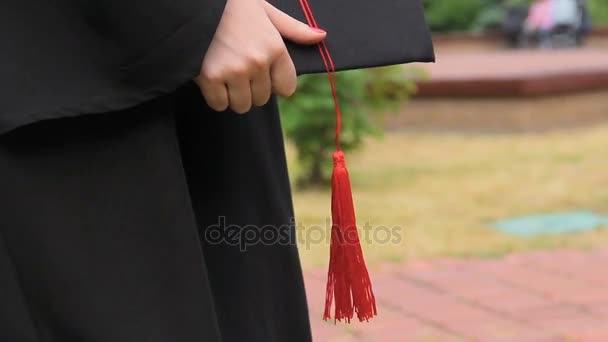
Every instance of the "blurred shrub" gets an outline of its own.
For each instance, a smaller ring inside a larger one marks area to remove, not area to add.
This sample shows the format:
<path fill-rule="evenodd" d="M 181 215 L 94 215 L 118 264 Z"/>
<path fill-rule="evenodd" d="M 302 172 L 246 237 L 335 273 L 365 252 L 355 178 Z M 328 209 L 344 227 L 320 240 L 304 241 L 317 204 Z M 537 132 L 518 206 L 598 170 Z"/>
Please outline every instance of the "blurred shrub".
<path fill-rule="evenodd" d="M 483 0 L 425 0 L 424 3 L 427 19 L 432 31 L 439 32 L 468 31 L 472 26 L 475 20 L 483 10 L 487 1 Z"/>
<path fill-rule="evenodd" d="M 322 74 L 300 76 L 298 80 L 298 91 L 291 97 L 279 101 L 286 138 L 294 144 L 302 172 L 297 184 L 301 187 L 319 186 L 327 183 L 332 165 L 332 154 L 334 150 L 335 118 L 334 104 L 327 75 Z M 383 132 L 381 119 L 385 112 L 396 110 L 416 89 L 413 79 L 421 75 L 408 75 L 402 66 L 387 67 L 341 72 L 336 74 L 337 88 L 343 123 L 341 137 L 341 148 L 346 151 L 355 149 L 361 145 L 365 136 L 381 136 Z M 419 69 L 409 68 L 410 72 L 420 73 Z"/>
<path fill-rule="evenodd" d="M 429 25 L 434 32 L 467 32 L 469 31 L 480 32 L 492 31 L 500 28 L 504 14 L 504 9 L 513 5 L 526 4 L 531 4 L 533 0 L 424 0 L 424 4 Z M 608 26 L 608 0 L 587 0 L 593 23 L 596 26 Z"/>
<path fill-rule="evenodd" d="M 505 10 L 503 6 L 497 4 L 483 9 L 479 14 L 473 23 L 471 29 L 474 32 L 492 32 L 501 30 L 505 14 Z"/>
<path fill-rule="evenodd" d="M 591 14 L 592 22 L 595 26 L 608 26 L 608 0 L 588 0 L 588 4 L 590 13 Z"/>

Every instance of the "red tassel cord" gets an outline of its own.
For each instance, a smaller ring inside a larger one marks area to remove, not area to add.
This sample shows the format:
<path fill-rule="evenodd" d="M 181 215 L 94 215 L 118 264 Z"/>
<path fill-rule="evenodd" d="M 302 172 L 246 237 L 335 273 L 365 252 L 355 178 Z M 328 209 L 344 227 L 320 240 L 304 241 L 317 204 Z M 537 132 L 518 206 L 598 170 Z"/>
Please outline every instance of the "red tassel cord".
<path fill-rule="evenodd" d="M 371 283 L 360 244 L 355 215 L 350 180 L 343 153 L 340 147 L 341 115 L 336 88 L 335 67 L 327 46 L 325 42 L 321 42 L 318 46 L 328 75 L 335 107 L 336 119 L 336 130 L 335 137 L 336 151 L 333 156 L 332 193 L 331 209 L 332 213 L 332 225 L 329 266 L 326 293 L 324 320 L 331 319 L 331 304 L 335 302 L 334 320 L 350 322 L 355 313 L 360 321 L 367 321 L 377 314 L 377 309 Z M 307 0 L 299 0 L 309 26 L 319 28 Z"/>

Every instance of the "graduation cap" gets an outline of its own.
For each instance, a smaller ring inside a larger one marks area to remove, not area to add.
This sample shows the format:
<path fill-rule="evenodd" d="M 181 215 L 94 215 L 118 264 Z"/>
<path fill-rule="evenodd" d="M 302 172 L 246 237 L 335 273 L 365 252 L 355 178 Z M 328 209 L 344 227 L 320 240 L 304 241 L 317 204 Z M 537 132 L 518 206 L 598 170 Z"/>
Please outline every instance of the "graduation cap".
<path fill-rule="evenodd" d="M 355 313 L 360 321 L 368 320 L 377 314 L 375 299 L 359 240 L 349 177 L 343 153 L 340 148 L 341 113 L 338 101 L 334 73 L 338 71 L 417 62 L 434 62 L 434 54 L 430 31 L 425 20 L 422 0 L 275 0 L 270 2 L 284 12 L 328 33 L 325 41 L 315 46 L 305 46 L 285 42 L 299 74 L 327 72 L 335 103 L 336 119 L 336 151 L 333 156 L 334 167 L 332 177 L 332 231 L 324 320 L 331 319 L 331 306 L 335 303 L 334 320 L 350 322 Z"/>
<path fill-rule="evenodd" d="M 423 0 L 269 0 L 273 5 L 284 12 L 314 27 L 318 27 L 328 32 L 325 42 L 331 54 L 336 71 L 392 65 L 414 62 L 434 62 L 435 58 L 431 36 L 424 14 Z M 316 46 L 300 45 L 287 41 L 286 44 L 298 74 L 304 74 L 328 72 Z M 315 20 L 316 24 L 309 21 L 303 8 L 309 8 L 310 18 Z"/>

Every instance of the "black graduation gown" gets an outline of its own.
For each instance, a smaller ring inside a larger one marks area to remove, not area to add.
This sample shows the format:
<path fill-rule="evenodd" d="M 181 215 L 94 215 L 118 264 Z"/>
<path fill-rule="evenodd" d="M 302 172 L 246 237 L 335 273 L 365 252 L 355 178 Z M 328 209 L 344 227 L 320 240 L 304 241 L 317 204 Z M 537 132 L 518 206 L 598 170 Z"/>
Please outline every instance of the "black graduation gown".
<path fill-rule="evenodd" d="M 0 268 L 0 342 L 86 342 L 311 341 L 301 269 L 294 239 L 293 213 L 279 118 L 274 101 L 243 116 L 228 112 L 219 114 L 207 108 L 196 86 L 189 82 L 197 73 L 222 11 L 225 0 L 93 0 L 3 0 L 0 4 Z"/>
<path fill-rule="evenodd" d="M 0 137 L 0 204 L 0 342 L 53 342 L 76 341 L 90 342 L 291 341 L 310 341 L 309 323 L 301 271 L 294 237 L 293 214 L 279 119 L 274 102 L 242 116 L 232 113 L 216 113 L 206 108 L 196 86 L 188 85 L 178 92 L 124 111 L 42 122 L 17 129 Z"/>

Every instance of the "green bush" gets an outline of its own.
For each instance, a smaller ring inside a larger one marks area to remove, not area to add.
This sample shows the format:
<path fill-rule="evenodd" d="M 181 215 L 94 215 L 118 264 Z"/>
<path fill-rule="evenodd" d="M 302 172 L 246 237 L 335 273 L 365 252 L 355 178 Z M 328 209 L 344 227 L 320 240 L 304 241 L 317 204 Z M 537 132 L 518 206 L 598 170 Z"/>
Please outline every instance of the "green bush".
<path fill-rule="evenodd" d="M 301 75 L 298 80 L 298 92 L 288 99 L 283 99 L 279 102 L 286 138 L 294 144 L 303 172 L 297 183 L 300 187 L 325 185 L 328 181 L 332 163 L 332 154 L 334 150 L 335 119 L 334 104 L 327 74 Z M 341 138 L 341 148 L 346 151 L 355 149 L 360 146 L 366 136 L 382 136 L 381 116 L 388 111 L 398 108 L 416 89 L 414 83 L 401 66 L 349 71 L 337 73 L 337 90 L 342 113 L 343 124 Z"/>
<path fill-rule="evenodd" d="M 502 29 L 502 25 L 505 14 L 504 7 L 499 5 L 495 5 L 486 8 L 481 11 L 473 23 L 471 30 L 474 32 L 478 32 L 499 31 Z"/>
<path fill-rule="evenodd" d="M 480 15 L 487 9 L 502 2 L 498 0 L 425 0 L 424 4 L 427 18 L 429 25 L 434 32 L 470 31 L 474 26 Z"/>
<path fill-rule="evenodd" d="M 474 20 L 484 8 L 479 0 L 460 0 L 456 1 L 452 0 L 427 0 L 425 3 L 426 16 L 431 30 L 437 32 L 464 31 L 469 30 Z"/>
<path fill-rule="evenodd" d="M 589 9 L 594 26 L 608 26 L 608 0 L 588 0 Z"/>
<path fill-rule="evenodd" d="M 467 32 L 469 31 L 480 32 L 497 29 L 501 24 L 504 13 L 506 7 L 518 4 L 531 4 L 533 0 L 425 0 L 424 4 L 429 25 L 434 32 Z M 592 19 L 594 26 L 608 26 L 608 0 L 587 0 Z"/>

